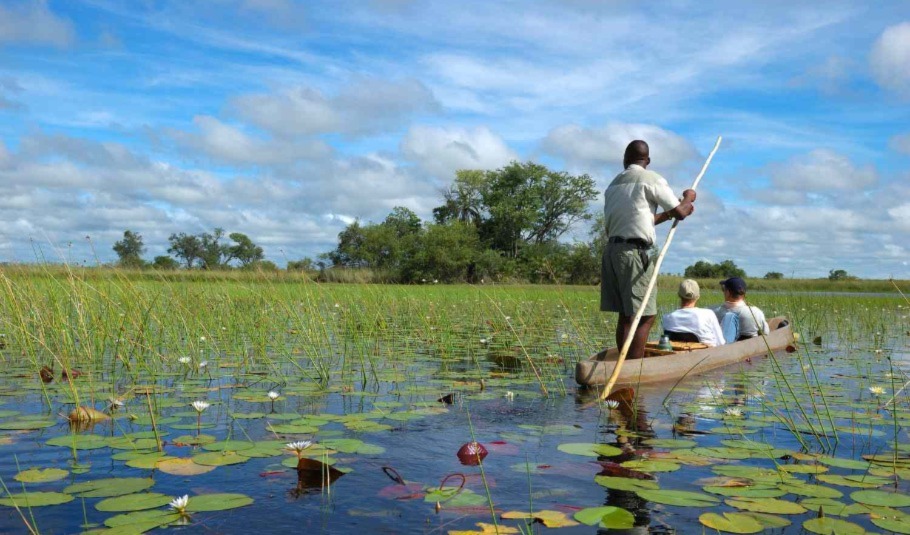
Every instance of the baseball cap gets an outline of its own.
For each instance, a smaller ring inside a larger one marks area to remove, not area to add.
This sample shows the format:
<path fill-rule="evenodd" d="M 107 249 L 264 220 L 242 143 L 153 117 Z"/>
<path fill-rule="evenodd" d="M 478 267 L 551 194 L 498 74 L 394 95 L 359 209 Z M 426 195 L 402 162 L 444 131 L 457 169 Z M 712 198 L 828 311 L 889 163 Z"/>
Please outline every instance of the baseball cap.
<path fill-rule="evenodd" d="M 746 290 L 746 283 L 742 278 L 738 277 L 732 277 L 727 279 L 720 282 L 720 285 L 728 290 L 733 294 L 738 295 L 745 294 Z"/>
<path fill-rule="evenodd" d="M 700 289 L 697 281 L 690 279 L 685 279 L 680 283 L 678 291 L 678 296 L 683 299 L 688 300 L 694 300 L 700 298 Z"/>

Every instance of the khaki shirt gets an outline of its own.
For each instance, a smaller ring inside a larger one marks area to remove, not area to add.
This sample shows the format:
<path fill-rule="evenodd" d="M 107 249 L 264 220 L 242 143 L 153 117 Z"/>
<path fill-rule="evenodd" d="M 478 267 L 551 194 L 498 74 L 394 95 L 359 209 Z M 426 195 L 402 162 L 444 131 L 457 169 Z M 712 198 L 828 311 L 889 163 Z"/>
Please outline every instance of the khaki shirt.
<path fill-rule="evenodd" d="M 604 193 L 605 200 L 604 211 L 606 237 L 639 238 L 653 244 L 656 240 L 654 225 L 654 218 L 658 205 L 665 211 L 673 209 L 680 203 L 664 178 L 656 172 L 647 170 L 636 164 L 632 164 L 615 178 Z"/>

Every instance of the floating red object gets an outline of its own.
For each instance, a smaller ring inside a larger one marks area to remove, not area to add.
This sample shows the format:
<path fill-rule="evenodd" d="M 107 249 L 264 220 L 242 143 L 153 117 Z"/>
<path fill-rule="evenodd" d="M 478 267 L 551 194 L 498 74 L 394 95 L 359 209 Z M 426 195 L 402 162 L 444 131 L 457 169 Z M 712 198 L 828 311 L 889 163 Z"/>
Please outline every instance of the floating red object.
<path fill-rule="evenodd" d="M 457 456 L 462 464 L 473 466 L 478 465 L 488 454 L 488 450 L 483 445 L 476 441 L 472 441 L 464 444 L 457 452 Z"/>

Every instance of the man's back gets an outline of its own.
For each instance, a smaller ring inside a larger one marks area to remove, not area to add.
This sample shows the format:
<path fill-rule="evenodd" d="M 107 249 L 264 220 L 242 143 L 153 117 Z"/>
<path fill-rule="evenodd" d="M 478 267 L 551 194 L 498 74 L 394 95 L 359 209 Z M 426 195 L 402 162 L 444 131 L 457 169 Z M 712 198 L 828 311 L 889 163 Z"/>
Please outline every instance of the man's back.
<path fill-rule="evenodd" d="M 714 312 L 710 309 L 691 307 L 679 309 L 663 316 L 662 323 L 665 331 L 693 334 L 698 337 L 699 341 L 709 346 L 723 345 L 725 342 L 721 328 Z"/>
<path fill-rule="evenodd" d="M 633 163 L 613 180 L 605 192 L 605 227 L 608 237 L 639 238 L 653 244 L 655 242 L 654 215 L 657 205 L 665 211 L 673 210 L 679 203 L 666 181 L 658 174 Z"/>
<path fill-rule="evenodd" d="M 770 329 L 763 313 L 758 307 L 747 305 L 745 301 L 741 300 L 734 303 L 726 302 L 713 309 L 717 320 L 722 323 L 725 314 L 729 312 L 735 313 L 738 318 L 738 335 L 736 339 L 756 337 L 759 333 L 759 327 L 761 327 L 761 332 L 765 334 L 769 333 Z M 729 344 L 737 340 L 728 340 Z"/>

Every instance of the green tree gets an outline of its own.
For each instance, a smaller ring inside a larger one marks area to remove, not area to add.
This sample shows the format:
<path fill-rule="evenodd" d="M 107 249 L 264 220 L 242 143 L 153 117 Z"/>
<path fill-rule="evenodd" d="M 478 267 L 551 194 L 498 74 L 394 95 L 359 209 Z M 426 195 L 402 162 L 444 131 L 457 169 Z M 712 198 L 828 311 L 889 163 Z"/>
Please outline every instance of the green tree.
<path fill-rule="evenodd" d="M 141 257 L 147 251 L 141 235 L 130 230 L 126 230 L 123 235 L 122 239 L 118 241 L 113 245 L 113 249 L 118 256 L 118 263 L 121 267 L 130 268 L 139 268 L 144 266 L 145 262 Z"/>
<path fill-rule="evenodd" d="M 717 264 L 704 261 L 699 261 L 685 269 L 684 276 L 688 278 L 715 278 L 746 277 L 745 271 L 737 266 L 732 260 L 725 260 Z"/>
<path fill-rule="evenodd" d="M 199 256 L 201 263 L 201 268 L 207 270 L 217 270 L 226 267 L 230 252 L 230 246 L 221 242 L 225 233 L 223 228 L 215 228 L 213 233 L 203 233 L 198 236 L 198 240 L 201 247 L 201 253 Z"/>
<path fill-rule="evenodd" d="M 412 253 L 403 259 L 402 272 L 402 280 L 412 282 L 423 280 L 437 280 L 445 282 L 458 282 L 468 280 L 474 276 L 475 260 L 481 253 L 481 246 L 476 227 L 470 223 L 455 220 L 447 223 L 428 225 L 415 241 Z"/>
<path fill-rule="evenodd" d="M 305 257 L 301 259 L 296 261 L 288 261 L 286 266 L 287 271 L 317 271 L 318 267 L 316 263 L 313 259 L 308 257 Z"/>
<path fill-rule="evenodd" d="M 154 269 L 161 270 L 175 270 L 179 268 L 181 264 L 169 256 L 162 255 L 160 256 L 156 256 L 151 264 Z"/>
<path fill-rule="evenodd" d="M 226 256 L 222 264 L 226 264 L 232 260 L 237 260 L 243 268 L 255 262 L 261 261 L 264 257 L 263 247 L 257 246 L 246 234 L 236 232 L 230 234 L 229 238 L 236 243 L 227 247 Z"/>
<path fill-rule="evenodd" d="M 197 261 L 200 260 L 205 252 L 203 245 L 199 237 L 182 232 L 178 234 L 172 234 L 169 238 L 169 247 L 167 252 L 174 255 L 178 259 L 182 260 L 187 269 L 192 269 Z"/>
<path fill-rule="evenodd" d="M 453 184 L 447 189 L 443 191 L 443 205 L 433 209 L 434 220 L 439 224 L 455 220 L 470 223 L 476 226 L 480 224 L 483 216 L 483 189 L 486 179 L 485 172 L 478 170 L 458 170 Z"/>
<path fill-rule="evenodd" d="M 784 277 L 783 273 L 779 272 L 772 271 L 766 273 L 763 278 L 769 280 L 780 280 L 784 278 Z"/>
<path fill-rule="evenodd" d="M 840 269 L 831 269 L 829 273 L 828 279 L 832 281 L 856 280 L 858 278 L 848 273 L 846 270 Z"/>

